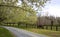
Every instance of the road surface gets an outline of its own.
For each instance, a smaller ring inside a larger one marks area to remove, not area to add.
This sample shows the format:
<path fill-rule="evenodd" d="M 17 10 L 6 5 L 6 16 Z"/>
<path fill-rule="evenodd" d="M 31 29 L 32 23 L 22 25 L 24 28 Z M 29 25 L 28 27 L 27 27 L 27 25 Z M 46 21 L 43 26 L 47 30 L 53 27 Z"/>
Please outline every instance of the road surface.
<path fill-rule="evenodd" d="M 44 35 L 31 32 L 21 29 L 12 27 L 5 27 L 5 26 L 3 27 L 9 30 L 9 31 L 13 33 L 16 37 L 49 37 L 45 35 Z"/>

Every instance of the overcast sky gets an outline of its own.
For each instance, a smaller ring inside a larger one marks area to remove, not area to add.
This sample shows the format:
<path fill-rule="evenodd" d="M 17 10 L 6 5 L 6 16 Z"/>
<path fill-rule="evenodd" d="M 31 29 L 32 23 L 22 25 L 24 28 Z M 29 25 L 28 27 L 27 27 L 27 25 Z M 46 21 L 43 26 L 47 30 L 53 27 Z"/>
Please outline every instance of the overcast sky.
<path fill-rule="evenodd" d="M 49 12 L 49 15 L 57 16 L 60 17 L 60 0 L 51 0 L 50 2 L 52 3 L 47 3 L 44 9 L 42 10 L 45 12 Z"/>
<path fill-rule="evenodd" d="M 49 4 L 48 2 L 43 9 L 43 12 L 46 12 L 44 13 L 49 12 L 49 13 L 47 14 L 57 17 L 55 16 L 60 17 L 60 0 L 51 0 Z M 18 5 L 22 4 L 21 3 L 21 1 L 18 2 L 20 2 Z"/>

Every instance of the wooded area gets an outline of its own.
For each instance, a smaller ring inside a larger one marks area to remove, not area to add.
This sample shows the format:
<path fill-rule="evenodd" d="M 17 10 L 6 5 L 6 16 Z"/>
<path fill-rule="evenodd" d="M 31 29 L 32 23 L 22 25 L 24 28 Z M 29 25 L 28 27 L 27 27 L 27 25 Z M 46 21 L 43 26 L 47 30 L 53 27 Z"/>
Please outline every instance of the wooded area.
<path fill-rule="evenodd" d="M 41 7 L 44 7 L 45 3 L 49 1 L 50 0 L 0 0 L 0 25 L 4 24 L 5 23 L 14 23 L 12 24 L 18 23 L 18 27 L 21 23 L 26 24 L 32 25 L 30 24 L 35 25 L 38 27 L 42 27 L 44 25 L 52 25 L 50 26 L 55 25 L 60 25 L 60 17 L 48 16 L 37 16 L 38 11 L 43 8 Z M 17 5 L 20 4 L 22 5 Z M 35 5 L 35 9 L 34 7 Z M 19 1 L 20 1 L 20 2 L 19 3 Z M 36 10 L 36 8 L 37 8 L 37 9 Z"/>
<path fill-rule="evenodd" d="M 36 9 L 35 11 L 33 7 L 35 6 L 39 8 L 42 7 L 43 7 L 44 3 L 45 3 L 49 0 L 0 0 L 0 20 L 1 24 L 3 22 L 23 22 L 27 23 L 36 24 L 37 19 L 36 12 L 37 14 Z M 23 3 L 18 2 L 21 1 Z M 18 5 L 18 3 L 20 4 L 22 5 Z M 29 4 L 31 5 L 28 5 Z"/>

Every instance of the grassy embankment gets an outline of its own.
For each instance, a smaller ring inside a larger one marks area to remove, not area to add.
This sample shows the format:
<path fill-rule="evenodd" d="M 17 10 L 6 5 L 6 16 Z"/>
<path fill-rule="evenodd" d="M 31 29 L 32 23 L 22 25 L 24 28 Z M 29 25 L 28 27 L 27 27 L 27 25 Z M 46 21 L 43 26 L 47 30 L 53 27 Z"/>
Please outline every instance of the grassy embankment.
<path fill-rule="evenodd" d="M 0 28 L 0 37 L 15 37 L 11 34 L 13 33 L 9 33 L 11 32 L 6 29 L 1 27 Z"/>

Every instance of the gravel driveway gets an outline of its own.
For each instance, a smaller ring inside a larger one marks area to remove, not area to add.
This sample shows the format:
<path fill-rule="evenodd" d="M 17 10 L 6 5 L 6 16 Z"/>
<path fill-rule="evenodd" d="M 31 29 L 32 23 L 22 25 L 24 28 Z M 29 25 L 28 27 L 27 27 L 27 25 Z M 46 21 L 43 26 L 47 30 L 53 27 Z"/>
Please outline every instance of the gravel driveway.
<path fill-rule="evenodd" d="M 4 28 L 8 29 L 10 31 L 17 37 L 48 37 L 45 35 L 39 34 L 31 32 L 25 30 L 12 27 L 5 27 L 4 25 Z"/>

